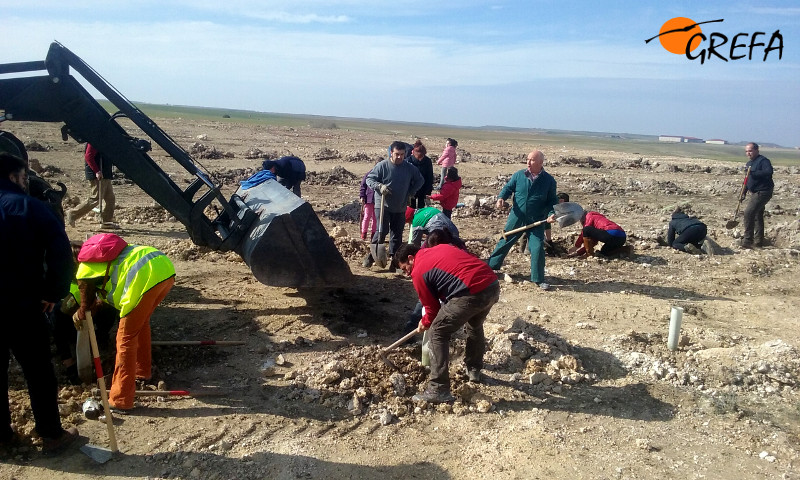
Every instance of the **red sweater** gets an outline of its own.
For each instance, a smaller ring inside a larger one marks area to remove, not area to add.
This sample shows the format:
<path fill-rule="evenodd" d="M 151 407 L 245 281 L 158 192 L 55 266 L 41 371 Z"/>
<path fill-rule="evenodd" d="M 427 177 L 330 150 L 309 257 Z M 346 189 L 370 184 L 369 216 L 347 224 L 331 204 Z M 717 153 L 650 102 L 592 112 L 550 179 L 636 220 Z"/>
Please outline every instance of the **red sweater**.
<path fill-rule="evenodd" d="M 454 181 L 446 180 L 441 189 L 439 194 L 435 194 L 431 195 L 431 199 L 434 200 L 439 201 L 443 210 L 448 210 L 452 211 L 456 206 L 458 202 L 459 194 L 462 183 L 460 178 Z"/>
<path fill-rule="evenodd" d="M 440 309 L 440 299 L 446 301 L 455 296 L 478 293 L 497 281 L 497 276 L 486 263 L 466 251 L 449 244 L 441 244 L 436 246 L 420 250 L 414 258 L 414 263 L 411 274 L 413 285 L 425 310 L 425 314 L 421 321 L 426 327 L 430 325 Z"/>
<path fill-rule="evenodd" d="M 588 211 L 586 214 L 585 220 L 583 224 L 584 227 L 589 226 L 602 230 L 608 231 L 617 230 L 624 233 L 624 230 L 617 224 L 598 212 L 592 211 Z M 583 232 L 581 232 L 575 244 L 576 247 L 583 245 Z"/>

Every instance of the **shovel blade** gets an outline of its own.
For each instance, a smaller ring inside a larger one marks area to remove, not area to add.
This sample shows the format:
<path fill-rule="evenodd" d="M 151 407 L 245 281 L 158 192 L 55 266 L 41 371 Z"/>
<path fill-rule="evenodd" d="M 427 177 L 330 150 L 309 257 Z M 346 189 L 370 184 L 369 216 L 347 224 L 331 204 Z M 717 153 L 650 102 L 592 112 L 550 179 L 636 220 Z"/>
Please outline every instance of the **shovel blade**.
<path fill-rule="evenodd" d="M 381 268 L 385 268 L 387 265 L 387 258 L 388 260 L 386 249 L 386 244 L 378 244 L 376 248 L 375 263 Z"/>
<path fill-rule="evenodd" d="M 737 220 L 731 220 L 726 223 L 726 229 L 731 229 L 737 227 L 739 223 Z"/>
<path fill-rule="evenodd" d="M 103 464 L 107 462 L 113 458 L 114 453 L 109 449 L 89 444 L 86 444 L 80 447 L 80 451 L 88 456 L 98 463 Z"/>
<path fill-rule="evenodd" d="M 573 224 L 579 222 L 584 212 L 583 208 L 579 204 L 572 202 L 564 202 L 553 206 L 554 211 L 557 218 L 556 219 L 560 227 L 565 227 Z"/>

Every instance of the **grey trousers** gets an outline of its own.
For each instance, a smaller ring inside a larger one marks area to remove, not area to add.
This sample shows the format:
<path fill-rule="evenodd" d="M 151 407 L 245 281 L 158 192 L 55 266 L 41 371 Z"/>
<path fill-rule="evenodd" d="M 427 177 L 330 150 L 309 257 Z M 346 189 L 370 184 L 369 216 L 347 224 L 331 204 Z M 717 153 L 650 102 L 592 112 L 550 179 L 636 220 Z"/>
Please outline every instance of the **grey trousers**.
<path fill-rule="evenodd" d="M 772 197 L 773 192 L 769 191 L 763 191 L 759 192 L 751 192 L 749 201 L 743 213 L 744 229 L 743 242 L 752 244 L 755 243 L 759 245 L 763 243 L 764 239 L 764 218 L 765 206 Z"/>

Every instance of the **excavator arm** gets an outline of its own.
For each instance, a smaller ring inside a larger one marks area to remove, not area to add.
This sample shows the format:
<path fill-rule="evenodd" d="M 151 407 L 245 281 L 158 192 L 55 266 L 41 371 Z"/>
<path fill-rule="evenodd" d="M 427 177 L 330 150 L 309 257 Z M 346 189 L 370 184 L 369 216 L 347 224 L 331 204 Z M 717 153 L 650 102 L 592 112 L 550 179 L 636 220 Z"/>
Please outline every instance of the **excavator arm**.
<path fill-rule="evenodd" d="M 200 169 L 188 153 L 154 122 L 76 55 L 58 42 L 53 42 L 44 61 L 0 64 L 0 120 L 47 122 L 63 122 L 62 137 L 92 144 L 121 171 L 183 224 L 195 244 L 222 251 L 234 250 L 241 255 L 262 283 L 277 286 L 317 286 L 346 281 L 352 274 L 309 204 L 271 180 L 253 189 L 239 191 L 227 200 L 207 173 Z M 195 178 L 184 190 L 173 182 L 148 154 L 153 141 Z M 111 116 L 73 75 L 73 71 L 78 74 L 117 108 L 118 112 Z M 149 138 L 144 140 L 130 135 L 116 119 L 126 117 Z M 215 218 L 208 218 L 207 212 L 215 210 Z M 14 78 L 2 78 L 7 74 L 13 74 Z"/>

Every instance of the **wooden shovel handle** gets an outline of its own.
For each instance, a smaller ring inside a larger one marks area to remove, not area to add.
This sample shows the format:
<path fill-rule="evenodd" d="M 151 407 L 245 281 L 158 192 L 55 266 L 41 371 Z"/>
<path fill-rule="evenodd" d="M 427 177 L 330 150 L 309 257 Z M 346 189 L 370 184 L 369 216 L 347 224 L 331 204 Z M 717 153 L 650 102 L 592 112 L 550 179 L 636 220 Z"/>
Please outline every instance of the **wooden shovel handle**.
<path fill-rule="evenodd" d="M 546 222 L 548 220 L 544 219 L 525 226 L 514 229 L 510 231 L 505 232 L 504 231 L 502 235 L 504 239 L 507 239 L 507 236 L 524 231 L 529 229 L 534 228 Z"/>
<path fill-rule="evenodd" d="M 383 349 L 384 353 L 388 352 L 394 349 L 408 340 L 420 332 L 416 328 L 389 346 Z"/>
<path fill-rule="evenodd" d="M 119 452 L 118 448 L 113 423 L 113 417 L 111 413 L 101 362 L 99 356 L 99 349 L 97 343 L 91 312 L 87 310 L 85 323 L 82 327 L 88 329 L 89 336 L 92 350 L 94 364 L 97 376 L 98 386 L 101 394 L 101 398 L 104 410 L 109 437 L 109 447 L 112 452 Z"/>

